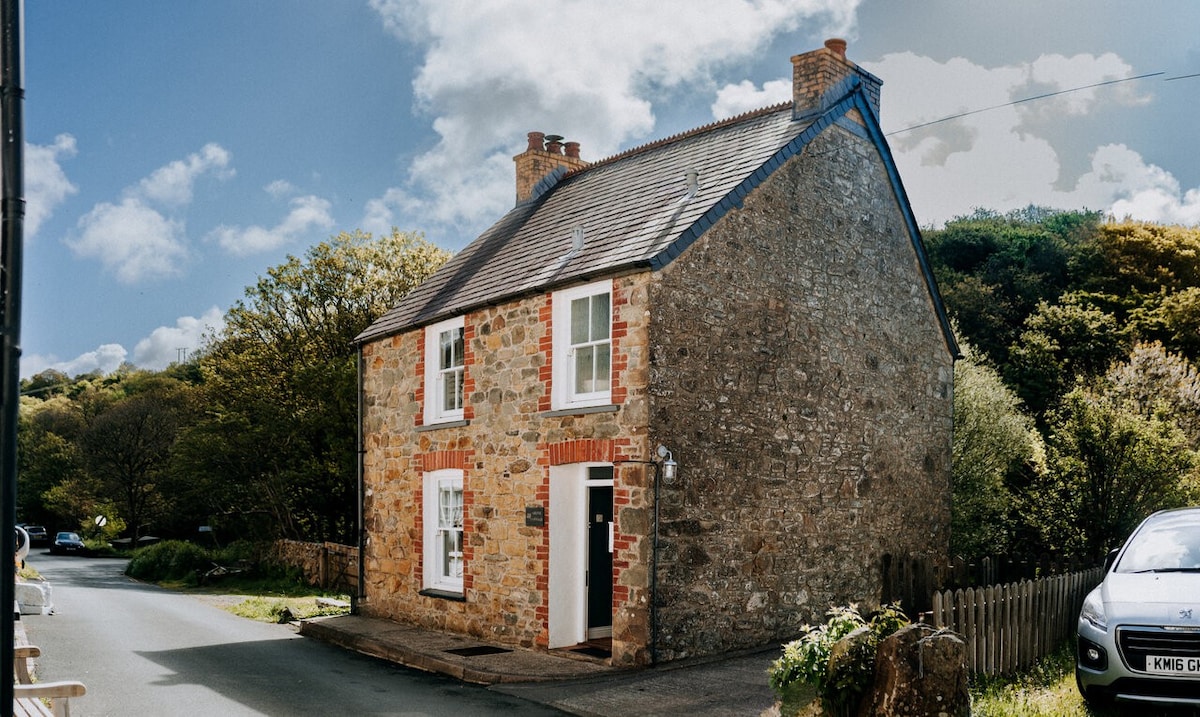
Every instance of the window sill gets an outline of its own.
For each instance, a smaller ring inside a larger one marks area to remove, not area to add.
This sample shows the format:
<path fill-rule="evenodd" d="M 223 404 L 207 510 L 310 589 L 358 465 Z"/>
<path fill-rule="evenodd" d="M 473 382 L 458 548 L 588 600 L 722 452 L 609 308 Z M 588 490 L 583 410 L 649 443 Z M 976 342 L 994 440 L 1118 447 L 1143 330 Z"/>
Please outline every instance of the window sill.
<path fill-rule="evenodd" d="M 606 413 L 615 413 L 620 409 L 620 405 L 614 404 L 606 404 L 608 405 L 589 406 L 585 406 L 553 410 L 541 413 L 541 417 L 554 417 Z"/>
<path fill-rule="evenodd" d="M 448 600 L 458 602 L 466 602 L 465 595 L 461 593 L 453 592 L 445 590 L 431 589 L 420 590 L 418 595 L 429 597 Z"/>
<path fill-rule="evenodd" d="M 416 432 L 424 432 L 447 428 L 451 428 L 464 427 L 470 425 L 470 421 L 462 418 L 461 420 L 438 422 L 415 427 Z"/>

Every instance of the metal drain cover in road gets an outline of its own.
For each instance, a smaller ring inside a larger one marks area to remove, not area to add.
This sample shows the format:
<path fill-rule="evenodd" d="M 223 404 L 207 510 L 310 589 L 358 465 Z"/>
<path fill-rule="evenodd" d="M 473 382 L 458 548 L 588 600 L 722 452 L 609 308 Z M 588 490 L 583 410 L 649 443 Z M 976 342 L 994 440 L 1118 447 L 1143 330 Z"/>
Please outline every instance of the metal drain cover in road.
<path fill-rule="evenodd" d="M 467 657 L 507 653 L 513 650 L 491 646 L 481 645 L 477 646 L 445 650 L 446 653 Z"/>

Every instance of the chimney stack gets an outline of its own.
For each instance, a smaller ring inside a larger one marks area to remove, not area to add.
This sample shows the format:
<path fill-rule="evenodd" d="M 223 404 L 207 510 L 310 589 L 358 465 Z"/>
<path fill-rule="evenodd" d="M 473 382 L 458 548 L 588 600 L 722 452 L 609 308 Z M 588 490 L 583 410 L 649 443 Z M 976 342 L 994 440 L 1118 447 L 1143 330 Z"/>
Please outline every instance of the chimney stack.
<path fill-rule="evenodd" d="M 826 40 L 822 48 L 792 57 L 793 71 L 793 113 L 797 118 L 825 109 L 829 103 L 838 100 L 841 96 L 825 96 L 849 76 L 857 76 L 866 90 L 872 109 L 878 118 L 881 80 L 858 66 L 846 58 L 847 42 L 839 37 Z"/>
<path fill-rule="evenodd" d="M 519 204 L 530 199 L 534 189 L 541 180 L 559 167 L 564 167 L 569 171 L 585 167 L 589 164 L 580 158 L 580 146 L 578 142 L 562 142 L 563 137 L 558 135 L 549 135 L 534 131 L 527 134 L 527 150 L 513 158 L 516 165 L 516 202 Z"/>

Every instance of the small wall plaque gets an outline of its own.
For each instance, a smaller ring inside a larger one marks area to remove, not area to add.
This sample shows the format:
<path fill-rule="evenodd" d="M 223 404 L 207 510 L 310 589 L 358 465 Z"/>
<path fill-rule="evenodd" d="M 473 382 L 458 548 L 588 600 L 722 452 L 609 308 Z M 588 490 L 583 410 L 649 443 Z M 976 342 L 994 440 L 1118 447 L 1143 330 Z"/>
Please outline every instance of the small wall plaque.
<path fill-rule="evenodd" d="M 541 505 L 534 506 L 526 506 L 525 511 L 525 525 L 529 527 L 545 527 L 545 507 Z"/>

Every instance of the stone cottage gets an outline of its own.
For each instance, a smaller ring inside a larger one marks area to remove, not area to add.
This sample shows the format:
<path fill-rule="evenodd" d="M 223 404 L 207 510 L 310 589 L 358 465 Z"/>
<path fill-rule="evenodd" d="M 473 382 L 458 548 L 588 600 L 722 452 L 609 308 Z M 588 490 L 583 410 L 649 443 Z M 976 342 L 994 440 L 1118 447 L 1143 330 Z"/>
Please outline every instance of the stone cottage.
<path fill-rule="evenodd" d="M 516 207 L 357 338 L 361 353 L 363 457 L 362 613 L 532 649 L 583 651 L 621 665 L 638 665 L 757 646 L 791 637 L 835 604 L 881 602 L 885 565 L 900 559 L 944 560 L 948 548 L 952 371 L 957 348 L 927 263 L 919 232 L 878 120 L 880 81 L 845 58 L 846 42 L 830 39 L 823 48 L 793 57 L 794 99 L 588 163 L 575 143 L 534 132 L 516 162 Z"/>

